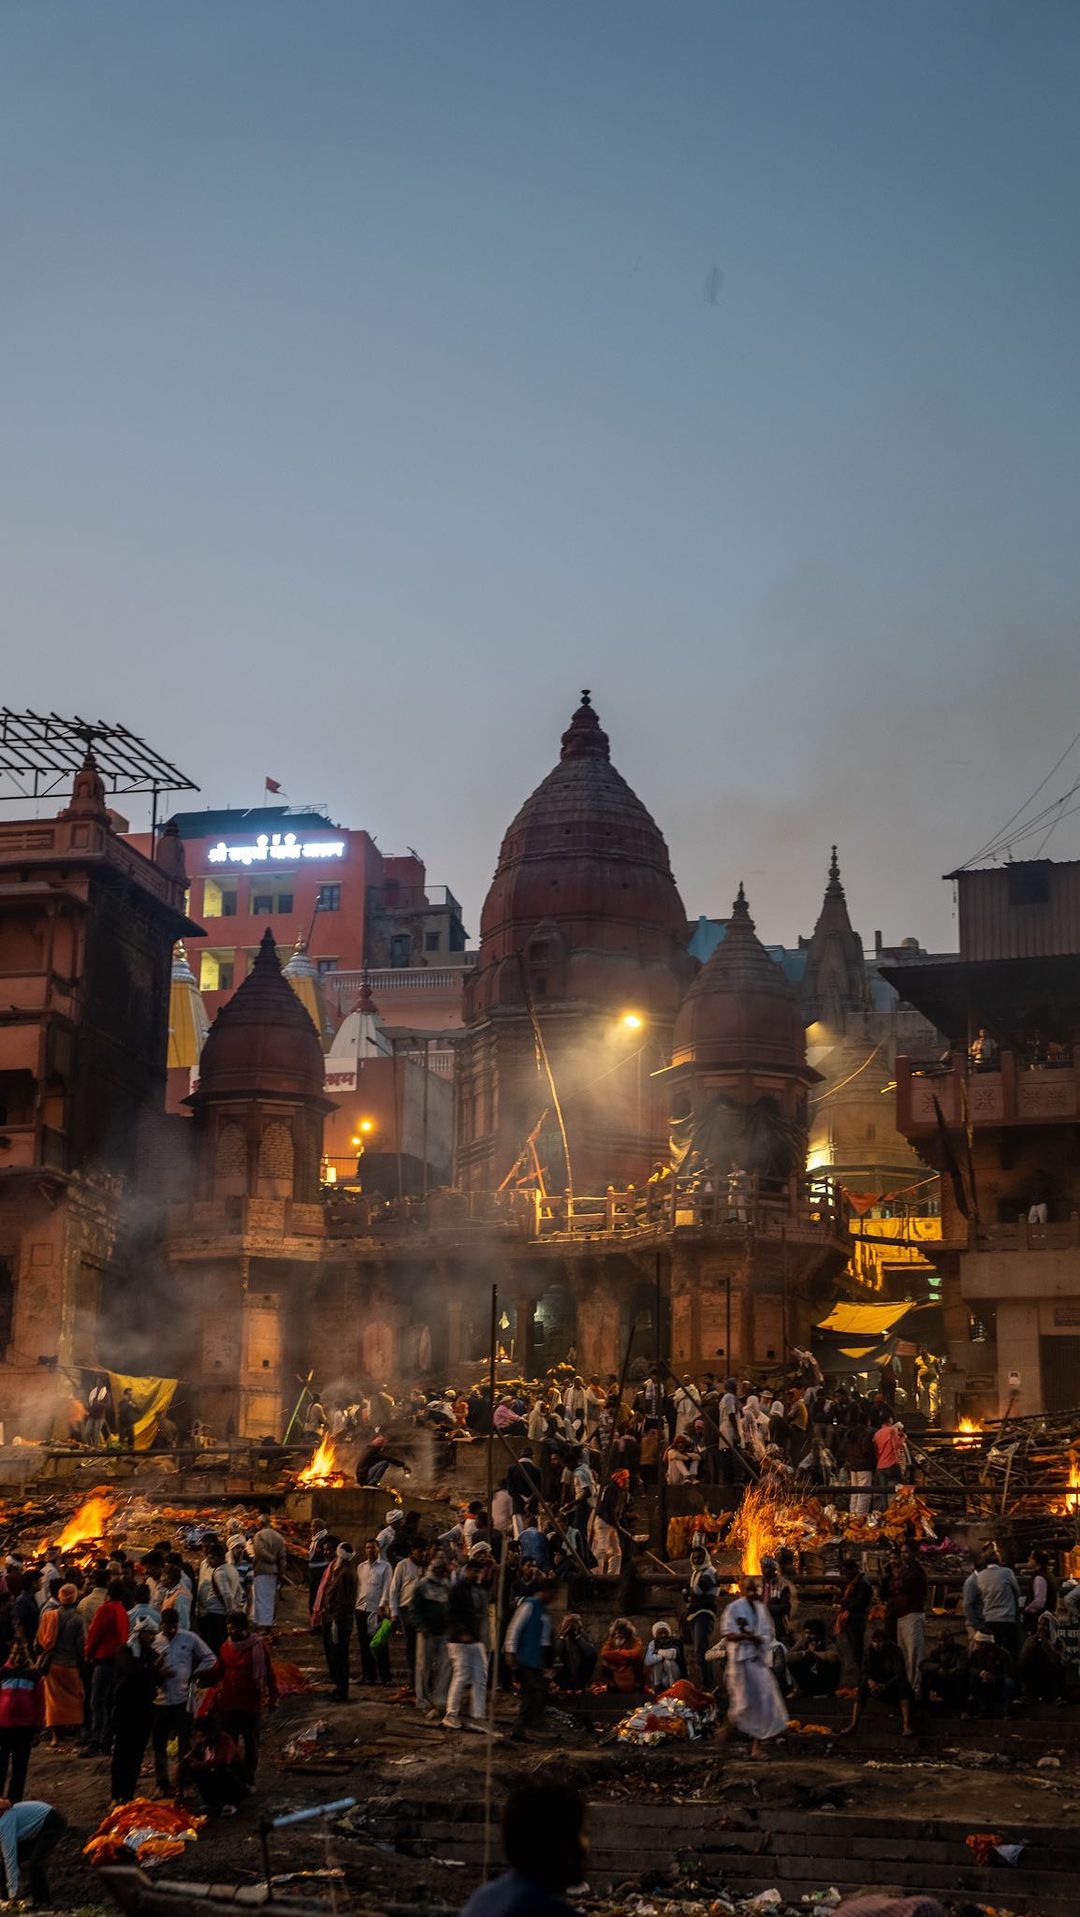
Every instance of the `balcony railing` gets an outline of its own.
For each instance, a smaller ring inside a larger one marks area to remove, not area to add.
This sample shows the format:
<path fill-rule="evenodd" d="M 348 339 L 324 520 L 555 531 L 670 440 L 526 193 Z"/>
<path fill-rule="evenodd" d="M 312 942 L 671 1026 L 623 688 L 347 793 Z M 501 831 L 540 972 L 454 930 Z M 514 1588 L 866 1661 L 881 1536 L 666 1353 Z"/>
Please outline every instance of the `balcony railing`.
<path fill-rule="evenodd" d="M 1074 1212 L 1068 1219 L 1039 1224 L 1030 1222 L 1026 1217 L 1018 1218 L 1016 1222 L 985 1225 L 973 1221 L 969 1224 L 966 1237 L 947 1241 L 944 1248 L 984 1252 L 1020 1253 L 1050 1251 L 1070 1251 L 1080 1248 L 1080 1215 Z"/>
<path fill-rule="evenodd" d="M 462 965 L 453 967 L 407 967 L 382 969 L 368 973 L 370 989 L 377 1006 L 381 994 L 404 992 L 460 992 L 466 968 Z M 340 999 L 355 997 L 359 994 L 363 978 L 362 971 L 339 970 L 322 974 L 322 983 L 325 990 Z"/>
<path fill-rule="evenodd" d="M 328 1187 L 325 1196 L 333 1230 L 354 1228 L 359 1235 L 396 1238 L 409 1233 L 448 1234 L 480 1226 L 530 1241 L 620 1236 L 650 1238 L 669 1231 L 710 1232 L 729 1239 L 843 1236 L 845 1229 L 831 1185 L 750 1179 L 746 1191 L 731 1202 L 725 1193 L 707 1193 L 679 1184 L 611 1189 L 600 1195 L 542 1195 L 534 1191 L 473 1192 L 439 1191 L 425 1199 L 377 1200 L 342 1185 Z"/>
<path fill-rule="evenodd" d="M 1072 1123 L 1080 1117 L 1080 1091 L 1076 1066 L 1027 1066 L 1013 1052 L 1002 1051 L 993 1069 L 983 1070 L 970 1066 L 961 1054 L 953 1054 L 950 1063 L 921 1063 L 899 1056 L 897 1060 L 897 1128 L 906 1135 L 934 1132 L 938 1127 L 937 1108 L 950 1130 L 970 1125 L 992 1127 Z"/>

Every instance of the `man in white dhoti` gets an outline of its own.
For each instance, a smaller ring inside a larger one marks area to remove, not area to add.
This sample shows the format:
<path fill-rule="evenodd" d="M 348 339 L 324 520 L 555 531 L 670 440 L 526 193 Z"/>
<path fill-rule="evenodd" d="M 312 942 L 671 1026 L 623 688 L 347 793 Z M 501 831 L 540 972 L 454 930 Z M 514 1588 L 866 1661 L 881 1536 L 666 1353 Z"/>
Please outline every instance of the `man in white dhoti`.
<path fill-rule="evenodd" d="M 284 1537 L 273 1527 L 269 1511 L 259 1513 L 259 1525 L 248 1546 L 252 1562 L 250 1616 L 252 1625 L 259 1631 L 268 1631 L 274 1623 L 278 1590 L 287 1581 L 287 1550 Z"/>
<path fill-rule="evenodd" d="M 725 1735 L 737 1730 L 751 1739 L 751 1756 L 760 1756 L 763 1743 L 787 1730 L 788 1712 L 770 1663 L 775 1636 L 771 1615 L 761 1599 L 758 1579 L 750 1575 L 742 1580 L 742 1595 L 726 1607 L 721 1622 L 721 1641 L 726 1648 L 725 1674 L 728 1697 L 728 1710 Z"/>

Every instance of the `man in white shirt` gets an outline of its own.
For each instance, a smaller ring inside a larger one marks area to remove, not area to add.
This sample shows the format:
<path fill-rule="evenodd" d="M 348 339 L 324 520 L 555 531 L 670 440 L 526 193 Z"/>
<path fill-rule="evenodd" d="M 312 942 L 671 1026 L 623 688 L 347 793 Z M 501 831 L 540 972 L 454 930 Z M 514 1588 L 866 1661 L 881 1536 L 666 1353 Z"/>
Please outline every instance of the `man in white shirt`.
<path fill-rule="evenodd" d="M 356 1624 L 362 1670 L 360 1682 L 371 1684 L 377 1682 L 387 1685 L 391 1683 L 389 1649 L 385 1642 L 373 1651 L 371 1640 L 379 1627 L 394 1569 L 381 1553 L 377 1540 L 369 1539 L 365 1541 L 363 1558 L 358 1566 L 358 1585 L 356 1607 Z"/>
<path fill-rule="evenodd" d="M 381 1555 L 386 1558 L 397 1534 L 397 1528 L 404 1523 L 405 1513 L 403 1507 L 396 1507 L 387 1512 L 385 1525 L 378 1533 L 375 1541 Z"/>
<path fill-rule="evenodd" d="M 417 1644 L 417 1632 L 410 1615 L 410 1601 L 416 1585 L 425 1574 L 429 1548 L 422 1540 L 414 1539 L 408 1555 L 394 1566 L 383 1604 L 383 1615 L 389 1615 L 396 1629 L 399 1625 L 403 1633 L 406 1669 L 406 1688 L 411 1692 L 414 1686 Z"/>
<path fill-rule="evenodd" d="M 156 1779 L 160 1789 L 166 1793 L 171 1789 L 168 1766 L 168 1744 L 174 1736 L 177 1740 L 178 1756 L 182 1760 L 190 1740 L 191 1721 L 190 1690 L 193 1680 L 201 1673 L 208 1673 L 216 1663 L 216 1654 L 195 1632 L 181 1628 L 177 1611 L 173 1609 L 163 1612 L 161 1630 L 154 1639 L 153 1648 L 161 1667 L 161 1695 L 154 1703 L 152 1738 Z"/>

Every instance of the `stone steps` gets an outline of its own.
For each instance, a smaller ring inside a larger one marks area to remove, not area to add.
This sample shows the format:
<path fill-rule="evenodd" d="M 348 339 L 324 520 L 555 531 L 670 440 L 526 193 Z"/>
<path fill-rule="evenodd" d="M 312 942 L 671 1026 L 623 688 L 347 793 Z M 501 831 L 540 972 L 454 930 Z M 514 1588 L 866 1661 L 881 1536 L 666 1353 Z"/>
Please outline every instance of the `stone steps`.
<path fill-rule="evenodd" d="M 920 1820 L 839 1813 L 725 1807 L 715 1802 L 690 1804 L 594 1800 L 590 1806 L 590 1886 L 602 1894 L 629 1880 L 660 1878 L 674 1872 L 724 1881 L 737 1894 L 751 1895 L 775 1884 L 793 1899 L 830 1884 L 850 1893 L 867 1884 L 952 1898 L 967 1896 L 987 1900 L 999 1909 L 1038 1911 L 1040 1917 L 1074 1917 L 1080 1852 L 1080 1828 L 1060 1825 L 1016 1825 L 1001 1833 L 1006 1841 L 1031 1840 L 1020 1867 L 976 1867 L 965 1846 L 966 1826 L 955 1820 Z M 479 1869 L 483 1859 L 485 1839 L 482 1804 L 473 1801 L 448 1818 L 445 1801 L 423 1806 L 413 1801 L 399 1813 L 372 1806 L 369 1832 L 409 1855 L 448 1858 Z M 498 1855 L 497 1833 L 493 1833 L 493 1854 Z"/>

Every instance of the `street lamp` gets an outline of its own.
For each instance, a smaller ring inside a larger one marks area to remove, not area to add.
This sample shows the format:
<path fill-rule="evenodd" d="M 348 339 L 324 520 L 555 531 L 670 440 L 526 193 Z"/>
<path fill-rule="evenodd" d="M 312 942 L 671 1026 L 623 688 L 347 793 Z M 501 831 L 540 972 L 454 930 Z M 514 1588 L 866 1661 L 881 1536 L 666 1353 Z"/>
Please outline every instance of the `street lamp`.
<path fill-rule="evenodd" d="M 637 1031 L 643 1028 L 644 1021 L 640 1015 L 629 1010 L 622 1017 L 621 1023 L 628 1031 Z"/>

